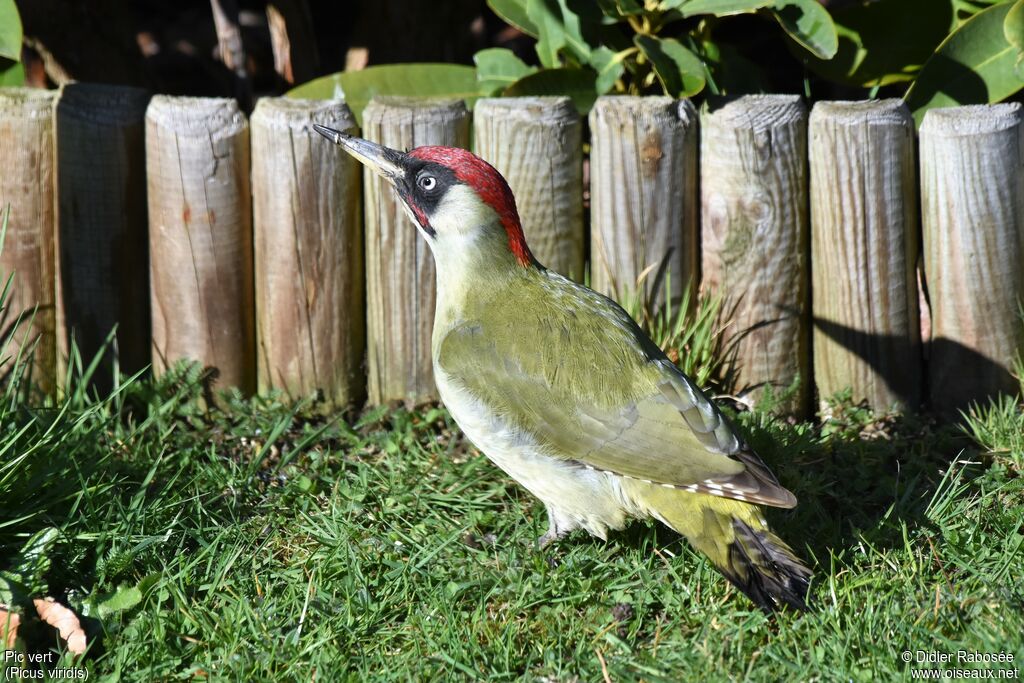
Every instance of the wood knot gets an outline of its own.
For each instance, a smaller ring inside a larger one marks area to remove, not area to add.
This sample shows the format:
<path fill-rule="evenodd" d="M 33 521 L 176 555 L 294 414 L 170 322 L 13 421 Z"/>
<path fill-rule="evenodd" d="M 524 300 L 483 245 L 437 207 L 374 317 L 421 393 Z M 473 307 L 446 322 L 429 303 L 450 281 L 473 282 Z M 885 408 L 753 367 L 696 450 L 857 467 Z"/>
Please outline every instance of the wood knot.
<path fill-rule="evenodd" d="M 642 174 L 646 177 L 652 177 L 657 174 L 660 161 L 664 155 L 660 132 L 656 131 L 652 131 L 644 136 L 640 149 L 641 165 Z"/>

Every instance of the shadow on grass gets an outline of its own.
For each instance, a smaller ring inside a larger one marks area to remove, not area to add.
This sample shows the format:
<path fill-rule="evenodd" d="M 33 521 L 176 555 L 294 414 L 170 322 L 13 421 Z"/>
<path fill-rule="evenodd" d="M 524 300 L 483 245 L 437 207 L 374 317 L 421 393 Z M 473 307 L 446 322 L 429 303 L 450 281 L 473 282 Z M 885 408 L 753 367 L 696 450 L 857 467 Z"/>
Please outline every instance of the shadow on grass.
<path fill-rule="evenodd" d="M 828 424 L 792 423 L 764 412 L 745 412 L 733 417 L 733 421 L 782 482 L 797 495 L 800 504 L 792 510 L 768 509 L 769 524 L 809 565 L 819 578 L 827 575 L 830 554 L 839 555 L 864 543 L 880 551 L 905 545 L 903 525 L 911 529 L 934 526 L 926 513 L 949 467 L 958 460 L 976 461 L 980 449 L 954 423 L 939 423 L 929 417 L 914 415 L 877 415 L 846 400 L 835 405 L 833 418 Z M 635 549 L 667 551 L 677 555 L 690 545 L 664 524 L 632 522 L 611 537 L 612 541 Z M 579 533 L 561 542 L 559 549 L 566 544 L 604 544 L 601 540 Z"/>
<path fill-rule="evenodd" d="M 846 402 L 838 404 L 833 419 L 825 425 L 791 425 L 759 415 L 743 416 L 741 423 L 749 441 L 781 479 L 797 496 L 800 504 L 792 511 L 772 510 L 769 517 L 779 534 L 796 548 L 806 546 L 818 561 L 826 561 L 830 552 L 850 548 L 865 542 L 878 549 L 900 546 L 904 543 L 902 523 L 911 528 L 929 524 L 925 513 L 951 463 L 976 453 L 976 446 L 952 424 L 940 425 L 926 417 L 890 415 L 871 420 L 866 410 Z"/>

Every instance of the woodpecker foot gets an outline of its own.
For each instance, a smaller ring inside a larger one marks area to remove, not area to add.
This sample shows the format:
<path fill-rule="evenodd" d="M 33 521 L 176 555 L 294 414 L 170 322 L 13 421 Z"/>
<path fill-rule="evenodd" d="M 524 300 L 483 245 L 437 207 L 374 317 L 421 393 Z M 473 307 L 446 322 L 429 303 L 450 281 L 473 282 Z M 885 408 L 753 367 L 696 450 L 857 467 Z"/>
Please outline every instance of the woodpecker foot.
<path fill-rule="evenodd" d="M 565 532 L 558 532 L 553 529 L 549 529 L 549 531 L 539 537 L 536 542 L 539 549 L 543 550 L 553 543 L 561 539 L 565 534 Z"/>
<path fill-rule="evenodd" d="M 549 525 L 548 531 L 537 539 L 537 544 L 539 549 L 543 549 L 566 536 L 572 530 L 577 526 L 568 518 L 560 514 L 549 506 L 547 506 Z"/>

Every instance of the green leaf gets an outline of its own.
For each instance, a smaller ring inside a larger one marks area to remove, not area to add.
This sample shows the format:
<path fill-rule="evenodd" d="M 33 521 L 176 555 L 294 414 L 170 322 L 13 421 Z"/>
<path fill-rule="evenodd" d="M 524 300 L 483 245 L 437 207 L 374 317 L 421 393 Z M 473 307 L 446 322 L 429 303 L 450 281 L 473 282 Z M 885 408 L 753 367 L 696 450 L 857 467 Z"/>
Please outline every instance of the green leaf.
<path fill-rule="evenodd" d="M 31 536 L 18 553 L 9 558 L 8 569 L 0 571 L 0 603 L 10 605 L 44 593 L 48 590 L 43 576 L 51 566 L 50 554 L 59 537 L 59 533 L 56 528 L 50 527 L 41 530 Z"/>
<path fill-rule="evenodd" d="M 23 33 L 20 17 L 14 0 L 0 0 L 0 56 L 15 61 L 20 61 Z"/>
<path fill-rule="evenodd" d="M 1005 38 L 1017 51 L 1015 67 L 1018 78 L 1024 79 L 1024 0 L 1017 0 L 1006 15 L 1003 26 Z"/>
<path fill-rule="evenodd" d="M 956 15 L 955 14 L 956 21 L 958 26 L 971 17 L 981 11 L 988 8 L 993 5 L 1008 1 L 1009 0 L 952 0 Z"/>
<path fill-rule="evenodd" d="M 719 16 L 752 12 L 772 4 L 773 0 L 689 0 L 681 2 L 677 1 L 664 3 L 665 9 L 676 9 L 684 18 L 697 15 L 708 14 Z"/>
<path fill-rule="evenodd" d="M 569 7 L 568 0 L 527 0 L 527 13 L 538 29 L 538 40 L 535 48 L 542 65 L 548 68 L 556 68 L 561 66 L 561 55 L 568 57 L 577 65 L 589 64 L 592 49 L 584 35 L 584 23 L 579 14 Z M 599 13 L 596 17 L 592 15 L 587 18 L 593 20 L 600 18 Z M 596 25 L 594 21 L 588 22 Z"/>
<path fill-rule="evenodd" d="M 20 86 L 24 85 L 25 79 L 25 73 L 23 64 L 19 62 L 14 62 L 5 58 L 0 58 L 0 87 L 7 86 Z"/>
<path fill-rule="evenodd" d="M 1008 41 L 1003 25 L 1012 7 L 1008 3 L 994 6 L 978 13 L 949 35 L 925 64 L 921 72 L 904 97 L 918 125 L 928 109 L 939 107 L 997 102 L 1013 94 L 1024 87 L 1024 81 L 1016 74 L 1015 65 L 1018 55 L 1017 49 Z"/>
<path fill-rule="evenodd" d="M 810 58 L 804 48 L 791 44 L 793 54 L 804 61 L 813 72 L 831 81 L 861 87 L 879 86 L 912 80 L 937 47 L 955 26 L 955 21 L 952 0 L 879 0 L 869 3 L 857 3 L 832 13 L 838 37 L 837 51 L 832 59 Z"/>
<path fill-rule="evenodd" d="M 482 95 L 492 95 L 502 90 L 521 78 L 537 71 L 536 67 L 529 66 L 521 60 L 510 50 L 503 48 L 491 48 L 477 52 L 474 56 L 474 62 L 476 66 L 476 77 Z"/>
<path fill-rule="evenodd" d="M 615 0 L 621 14 L 626 15 L 638 15 L 643 13 L 644 7 L 642 0 Z"/>
<path fill-rule="evenodd" d="M 94 614 L 101 619 L 116 613 L 128 610 L 139 604 L 142 600 L 143 596 L 142 592 L 138 586 L 122 586 L 113 592 L 99 597 L 94 601 L 95 607 Z"/>
<path fill-rule="evenodd" d="M 384 95 L 465 99 L 470 107 L 480 95 L 474 68 L 461 65 L 424 63 L 373 66 L 359 71 L 342 72 L 314 79 L 287 92 L 289 97 L 315 99 L 344 99 L 361 125 L 363 109 L 373 96 Z"/>
<path fill-rule="evenodd" d="M 838 47 L 838 38 L 835 25 L 829 12 L 815 0 L 775 0 L 770 9 L 778 22 L 790 37 L 817 57 L 825 60 L 830 59 L 836 54 Z"/>
<path fill-rule="evenodd" d="M 28 597 L 24 588 L 13 575 L 8 572 L 0 571 L 0 605 L 12 606 L 22 602 Z"/>
<path fill-rule="evenodd" d="M 44 571 L 50 565 L 49 554 L 59 537 L 59 533 L 56 528 L 48 527 L 32 535 L 15 558 L 14 565 L 24 570 L 32 566 L 34 571 Z"/>
<path fill-rule="evenodd" d="M 644 10 L 643 2 L 639 0 L 597 0 L 597 4 L 601 9 L 605 16 L 621 21 L 622 17 L 642 14 Z"/>
<path fill-rule="evenodd" d="M 724 95 L 765 93 L 770 81 L 762 65 L 752 61 L 742 54 L 734 45 L 703 40 L 700 46 L 705 64 L 720 94 Z"/>
<path fill-rule="evenodd" d="M 560 54 L 561 49 L 566 46 L 566 36 L 561 22 L 560 11 L 555 0 L 527 0 L 527 10 L 529 18 L 537 28 L 537 42 L 535 47 L 540 63 L 546 68 L 557 68 L 561 65 Z"/>
<path fill-rule="evenodd" d="M 29 593 L 33 594 L 45 592 L 47 587 L 43 576 L 49 569 L 51 565 L 51 552 L 59 537 L 59 533 L 56 528 L 50 527 L 39 531 L 29 538 L 19 553 L 12 558 L 10 569 L 19 576 Z"/>
<path fill-rule="evenodd" d="M 1017 0 L 1011 7 L 1004 20 L 1003 29 L 1006 40 L 1019 51 L 1024 51 L 1024 0 Z"/>
<path fill-rule="evenodd" d="M 503 96 L 567 96 L 571 98 L 575 106 L 582 116 L 586 116 L 597 97 L 595 86 L 596 75 L 589 69 L 561 68 L 541 70 L 518 81 L 504 91 Z"/>
<path fill-rule="evenodd" d="M 597 94 L 604 94 L 610 91 L 624 71 L 623 59 L 632 51 L 628 50 L 617 53 L 605 46 L 601 46 L 592 52 L 590 64 L 597 72 L 595 87 Z"/>
<path fill-rule="evenodd" d="M 527 0 L 487 0 L 487 4 L 496 15 L 508 24 L 528 35 L 536 38 L 539 34 L 536 26 L 529 18 L 526 9 Z"/>
<path fill-rule="evenodd" d="M 674 97 L 687 97 L 697 94 L 704 88 L 706 80 L 706 70 L 702 61 L 694 54 L 674 39 L 660 39 L 643 35 L 636 35 L 633 40 L 637 46 L 650 61 L 658 78 L 667 94 Z"/>
<path fill-rule="evenodd" d="M 158 571 L 145 576 L 136 586 L 122 585 L 112 592 L 89 595 L 79 606 L 79 611 L 86 617 L 104 619 L 114 614 L 128 610 L 136 606 L 141 602 L 145 595 L 149 593 L 158 582 L 162 575 Z"/>
<path fill-rule="evenodd" d="M 159 572 L 153 572 L 143 577 L 138 584 L 138 589 L 143 596 L 147 595 L 155 587 L 164 576 Z"/>

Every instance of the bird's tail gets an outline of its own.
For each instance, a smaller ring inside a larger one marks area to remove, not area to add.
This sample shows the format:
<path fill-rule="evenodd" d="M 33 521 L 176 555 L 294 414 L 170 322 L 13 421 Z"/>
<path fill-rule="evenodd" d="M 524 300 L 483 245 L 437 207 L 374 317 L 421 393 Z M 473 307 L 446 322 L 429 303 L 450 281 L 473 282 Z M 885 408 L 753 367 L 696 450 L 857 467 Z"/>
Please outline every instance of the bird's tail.
<path fill-rule="evenodd" d="M 769 530 L 761 509 L 755 505 L 725 498 L 653 486 L 643 498 L 649 512 L 686 537 L 693 546 L 707 556 L 716 568 L 763 610 L 771 612 L 786 606 L 800 610 L 808 609 L 806 602 L 811 572 L 784 541 Z"/>

